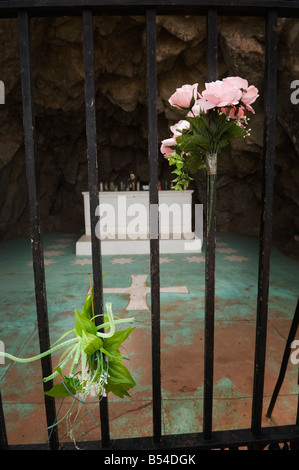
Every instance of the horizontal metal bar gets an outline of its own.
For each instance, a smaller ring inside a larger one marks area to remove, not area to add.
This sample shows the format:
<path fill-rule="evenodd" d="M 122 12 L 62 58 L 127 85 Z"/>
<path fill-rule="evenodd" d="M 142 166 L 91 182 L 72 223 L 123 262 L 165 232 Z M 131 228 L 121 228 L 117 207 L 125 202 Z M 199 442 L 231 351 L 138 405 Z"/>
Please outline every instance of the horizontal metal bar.
<path fill-rule="evenodd" d="M 123 14 L 129 15 L 136 14 L 145 14 L 147 8 L 151 7 L 156 8 L 157 15 L 164 14 L 172 14 L 193 13 L 198 15 L 205 14 L 209 8 L 216 8 L 219 15 L 238 15 L 243 14 L 247 16 L 264 16 L 265 12 L 271 9 L 276 9 L 278 16 L 285 17 L 299 17 L 299 0 L 240 0 L 238 3 L 233 0 L 0 0 L 0 17 L 15 17 L 18 11 L 24 9 L 30 12 L 31 16 L 70 16 L 83 14 L 81 9 L 92 8 L 94 14 L 100 13 Z"/>
<path fill-rule="evenodd" d="M 206 441 L 201 433 L 174 435 L 163 436 L 160 443 L 154 443 L 152 437 L 147 437 L 123 439 L 111 440 L 111 445 L 109 451 L 128 451 L 132 453 L 134 451 L 161 451 L 194 452 L 204 450 L 244 447 L 257 448 L 261 449 L 266 446 L 272 443 L 280 443 L 287 442 L 299 446 L 299 427 L 295 425 L 289 425 L 285 426 L 269 427 L 262 429 L 258 437 L 253 435 L 250 429 L 241 429 L 230 431 L 215 431 L 211 440 Z M 45 450 L 48 448 L 46 444 L 33 444 L 31 445 L 17 445 L 9 446 L 9 450 Z M 85 441 L 83 442 L 76 442 L 77 447 L 83 450 L 102 450 L 101 444 L 97 441 Z M 74 444 L 70 442 L 60 444 L 62 448 L 68 450 L 75 450 Z"/>

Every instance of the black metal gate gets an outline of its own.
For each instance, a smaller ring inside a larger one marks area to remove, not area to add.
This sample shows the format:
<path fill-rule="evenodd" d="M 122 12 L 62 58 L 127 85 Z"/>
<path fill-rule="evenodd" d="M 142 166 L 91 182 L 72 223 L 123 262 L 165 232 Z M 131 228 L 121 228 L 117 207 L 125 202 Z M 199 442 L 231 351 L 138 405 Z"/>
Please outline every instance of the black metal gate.
<path fill-rule="evenodd" d="M 150 185 L 150 204 L 158 205 L 157 75 L 156 52 L 156 14 L 205 15 L 207 20 L 207 81 L 217 79 L 217 15 L 228 15 L 259 16 L 265 19 L 264 143 L 262 190 L 263 194 L 263 207 L 261 216 L 258 289 L 256 327 L 256 340 L 252 413 L 250 429 L 220 431 L 214 432 L 212 424 L 213 395 L 215 264 L 215 220 L 213 220 L 206 246 L 206 281 L 204 408 L 203 433 L 162 436 L 161 427 L 160 315 L 159 239 L 150 239 L 152 339 L 152 380 L 153 432 L 151 437 L 111 440 L 109 433 L 108 401 L 105 397 L 100 403 L 101 431 L 101 441 L 81 443 L 82 449 L 138 450 L 179 450 L 192 451 L 217 448 L 237 448 L 244 445 L 251 449 L 260 449 L 271 443 L 283 442 L 299 444 L 299 409 L 295 425 L 261 428 L 262 413 L 267 324 L 272 218 L 273 183 L 275 147 L 277 53 L 277 17 L 299 17 L 299 1 L 267 0 L 262 1 L 254 0 L 239 1 L 225 0 L 77 0 L 1 0 L 0 5 L 0 17 L 5 18 L 18 17 L 23 109 L 23 117 L 30 212 L 30 222 L 38 324 L 41 353 L 49 348 L 49 330 L 43 258 L 43 243 L 40 222 L 38 189 L 36 167 L 36 151 L 30 44 L 30 17 L 61 16 L 82 16 L 85 80 L 86 124 L 91 223 L 93 280 L 95 295 L 95 315 L 102 312 L 103 300 L 101 244 L 95 233 L 95 212 L 99 202 L 93 51 L 93 16 L 102 14 L 135 15 L 146 15 L 147 56 L 148 142 Z M 18 448 L 10 445 L 6 436 L 4 415 L 0 396 L 0 449 Z M 53 423 L 56 415 L 55 400 L 45 395 L 45 408 L 48 426 Z M 49 448 L 54 451 L 60 447 L 58 432 L 55 427 L 49 438 Z M 41 360 L 43 377 L 52 373 L 51 357 L 47 356 Z M 49 382 L 44 385 L 47 391 L 53 384 Z M 44 447 L 31 445 L 30 449 Z"/>

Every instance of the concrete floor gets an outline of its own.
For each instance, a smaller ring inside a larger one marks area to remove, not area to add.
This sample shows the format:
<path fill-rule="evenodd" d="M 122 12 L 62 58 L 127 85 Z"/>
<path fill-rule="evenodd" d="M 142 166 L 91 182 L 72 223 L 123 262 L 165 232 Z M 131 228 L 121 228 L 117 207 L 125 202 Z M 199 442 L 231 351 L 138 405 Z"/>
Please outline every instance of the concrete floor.
<path fill-rule="evenodd" d="M 213 429 L 218 430 L 250 427 L 252 396 L 258 261 L 258 240 L 220 232 L 217 238 L 216 271 L 216 308 Z M 184 254 L 160 255 L 161 286 L 161 297 L 162 434 L 202 432 L 204 319 L 204 254 Z M 124 344 L 130 355 L 130 366 L 137 385 L 131 392 L 131 398 L 122 399 L 109 395 L 109 411 L 111 438 L 152 436 L 151 369 L 151 335 L 149 281 L 149 256 L 141 255 L 103 256 L 104 288 L 104 301 L 112 301 L 114 314 L 123 318 L 132 316 L 136 318 L 136 329 Z M 0 277 L 1 281 L 0 336 L 7 352 L 20 357 L 28 357 L 39 353 L 30 243 L 29 239 L 0 243 Z M 57 340 L 63 332 L 72 328 L 74 308 L 81 310 L 89 282 L 88 274 L 92 269 L 90 257 L 75 256 L 75 244 L 79 234 L 48 234 L 44 239 L 46 282 L 51 343 Z M 0 367 L 0 382 L 9 444 L 43 443 L 47 441 L 41 380 L 40 363 L 36 362 L 24 365 L 7 360 Z M 264 409 L 265 415 L 277 379 L 286 342 L 298 297 L 299 262 L 286 258 L 273 247 L 272 251 Z M 297 383 L 298 367 L 290 362 L 271 420 L 263 416 L 263 426 L 295 424 L 298 389 Z M 77 417 L 73 412 L 70 422 L 63 422 L 59 427 L 59 437 L 61 441 L 99 440 L 101 436 L 97 403 L 89 408 L 94 420 L 83 407 Z M 116 292 L 110 289 L 130 287 L 133 281 L 139 285 L 137 298 L 126 291 Z M 56 362 L 59 356 L 53 356 L 53 367 Z"/>

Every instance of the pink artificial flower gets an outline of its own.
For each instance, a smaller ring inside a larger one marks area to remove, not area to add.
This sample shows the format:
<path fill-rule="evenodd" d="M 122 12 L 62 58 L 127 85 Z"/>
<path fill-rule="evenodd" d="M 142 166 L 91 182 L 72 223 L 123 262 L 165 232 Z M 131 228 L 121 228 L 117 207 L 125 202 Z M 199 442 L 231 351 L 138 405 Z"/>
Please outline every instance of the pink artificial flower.
<path fill-rule="evenodd" d="M 228 82 L 232 87 L 236 87 L 237 89 L 241 89 L 246 90 L 248 87 L 248 81 L 240 77 L 236 76 L 237 77 L 227 77 L 223 79 L 223 82 Z"/>
<path fill-rule="evenodd" d="M 192 117 L 195 116 L 195 117 L 199 116 L 201 111 L 208 112 L 206 111 L 215 107 L 215 105 L 214 104 L 209 102 L 204 99 L 200 98 L 201 99 L 196 100 L 194 106 L 193 106 L 191 111 L 187 114 L 188 117 Z"/>
<path fill-rule="evenodd" d="M 252 107 L 250 105 L 256 100 L 259 95 L 258 93 L 258 89 L 255 86 L 251 85 L 245 90 L 243 92 L 241 100 L 245 105 L 247 109 L 254 113 L 254 111 Z"/>
<path fill-rule="evenodd" d="M 221 107 L 229 106 L 238 104 L 239 101 L 242 95 L 242 91 L 237 87 L 234 82 L 218 80 L 214 82 L 206 83 L 206 89 L 202 93 L 202 97 L 210 103 L 214 104 L 214 106 Z"/>
<path fill-rule="evenodd" d="M 246 109 L 247 109 L 254 113 L 253 109 L 250 105 L 259 97 L 258 90 L 254 85 L 248 86 L 248 81 L 239 77 L 228 77 L 222 80 L 225 82 L 229 83 L 233 86 L 235 86 L 242 90 L 242 95 L 240 101 L 246 105 Z"/>
<path fill-rule="evenodd" d="M 189 108 L 191 104 L 192 99 L 196 100 L 197 96 L 197 91 L 198 85 L 197 83 L 192 85 L 187 84 L 182 86 L 182 87 L 177 89 L 175 93 L 169 98 L 169 103 L 173 106 L 180 108 Z"/>
<path fill-rule="evenodd" d="M 188 129 L 190 128 L 190 124 L 188 121 L 184 120 L 180 120 L 179 122 L 174 125 L 170 127 L 170 129 L 173 134 L 173 138 L 175 139 L 182 134 L 182 130 L 184 129 Z"/>
<path fill-rule="evenodd" d="M 232 106 L 228 109 L 230 109 L 229 116 L 229 118 L 234 119 L 243 119 L 245 118 L 247 113 L 247 109 L 242 106 L 237 106 L 239 107 L 233 106 Z M 226 114 L 227 112 L 227 108 L 222 108 L 221 111 Z"/>
<path fill-rule="evenodd" d="M 164 140 L 163 139 L 160 149 L 161 153 L 166 157 L 171 157 L 169 156 L 173 153 L 173 149 L 170 148 L 176 145 L 176 141 L 175 138 L 169 138 Z"/>

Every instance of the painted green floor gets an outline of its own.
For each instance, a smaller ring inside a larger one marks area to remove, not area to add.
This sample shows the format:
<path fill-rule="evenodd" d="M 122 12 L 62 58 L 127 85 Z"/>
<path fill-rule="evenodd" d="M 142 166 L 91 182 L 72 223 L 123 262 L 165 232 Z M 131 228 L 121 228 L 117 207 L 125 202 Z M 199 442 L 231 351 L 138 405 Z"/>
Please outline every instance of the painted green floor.
<path fill-rule="evenodd" d="M 217 236 L 216 271 L 216 321 L 215 336 L 214 409 L 213 425 L 215 430 L 250 427 L 255 331 L 258 261 L 258 240 L 222 233 Z M 162 379 L 162 421 L 164 434 L 198 432 L 202 429 L 204 307 L 204 254 L 183 254 L 160 255 L 161 288 L 170 288 L 171 292 L 161 291 L 161 357 Z M 109 396 L 110 438 L 119 438 L 152 435 L 150 294 L 145 296 L 146 304 L 135 304 L 136 297 L 127 292 L 112 292 L 107 289 L 130 288 L 134 276 L 141 282 L 139 292 L 149 287 L 149 256 L 143 255 L 103 256 L 104 288 L 104 301 L 112 301 L 114 314 L 124 318 L 134 315 L 137 327 L 125 344 L 130 354 L 132 373 L 137 384 L 129 398 L 123 399 Z M 39 353 L 30 239 L 0 243 L 0 291 L 1 295 L 0 324 L 0 339 L 5 344 L 5 351 L 24 358 Z M 44 237 L 46 284 L 51 343 L 55 342 L 63 332 L 72 328 L 74 308 L 80 310 L 89 285 L 88 273 L 92 270 L 91 257 L 75 256 L 75 244 L 79 234 L 49 234 Z M 0 382 L 9 444 L 46 442 L 43 399 L 39 362 L 21 366 L 6 360 L 0 367 Z M 299 263 L 284 256 L 272 248 L 267 353 L 265 384 L 265 413 L 276 382 L 286 341 L 298 298 Z M 295 420 L 298 389 L 297 384 L 298 366 L 290 363 L 272 418 L 263 420 L 263 425 L 293 424 Z M 100 438 L 98 406 L 94 405 L 91 410 L 95 422 L 83 407 L 77 419 L 74 413 L 69 424 L 65 422 L 59 427 L 60 440 L 91 440 Z M 128 305 L 138 310 L 128 310 Z M 175 292 L 178 285 L 182 292 Z"/>

